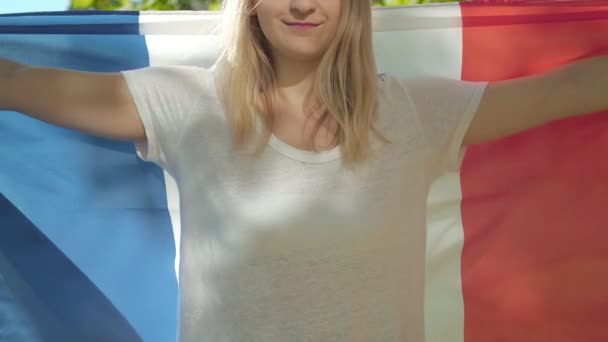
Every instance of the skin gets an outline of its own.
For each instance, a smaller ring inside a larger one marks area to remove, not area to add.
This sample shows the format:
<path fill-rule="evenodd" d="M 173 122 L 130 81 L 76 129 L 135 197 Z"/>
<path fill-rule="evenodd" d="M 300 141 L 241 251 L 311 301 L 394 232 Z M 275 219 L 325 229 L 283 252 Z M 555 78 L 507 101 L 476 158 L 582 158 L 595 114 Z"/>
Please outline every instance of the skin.
<path fill-rule="evenodd" d="M 579 61 L 543 74 L 489 83 L 474 118 L 465 135 L 463 145 L 477 144 L 522 131 L 558 119 L 608 109 L 608 101 L 604 84 L 608 84 L 608 56 L 603 56 Z M 278 106 L 280 114 L 276 119 L 274 134 L 285 142 L 302 149 L 312 150 L 307 138 L 311 133 L 311 125 L 306 125 L 304 105 L 304 97 L 311 89 L 313 76 L 319 61 L 336 35 L 340 18 L 340 2 L 350 0 L 262 0 L 255 6 L 256 0 L 252 0 L 253 14 L 257 16 L 263 31 L 271 46 L 278 83 Z M 320 130 L 317 145 L 329 148 L 335 123 L 331 122 Z M 311 30 L 296 29 L 285 24 L 299 21 L 322 24 Z"/>
<path fill-rule="evenodd" d="M 103 137 L 142 142 L 146 140 L 145 130 L 123 76 L 119 73 L 98 73 L 23 65 L 0 58 L 0 108 L 21 112 L 49 123 Z M 490 82 L 464 139 L 463 145 L 481 143 L 525 130 L 555 120 L 577 115 L 608 110 L 608 56 L 604 55 L 577 61 L 545 73 L 508 80 Z M 336 33 L 341 16 L 340 5 L 342 0 L 263 0 L 255 6 L 258 0 L 250 0 L 253 10 L 252 15 L 257 16 L 270 43 L 278 82 L 277 94 L 279 115 L 275 119 L 274 135 L 294 147 L 312 150 L 308 142 L 313 125 L 307 125 L 304 97 L 311 89 L 313 76 L 321 57 Z M 318 149 L 323 150 L 331 147 L 335 123 L 329 122 L 326 126 L 322 126 L 315 142 Z M 320 23 L 320 27 L 304 32 L 291 29 L 284 23 L 292 21 Z"/>
<path fill-rule="evenodd" d="M 278 114 L 275 118 L 275 126 L 273 130 L 273 134 L 288 144 L 304 150 L 312 150 L 309 140 L 314 125 L 304 107 L 305 97 L 311 90 L 315 72 L 320 61 L 337 34 L 339 23 L 341 19 L 341 0 L 263 0 L 256 4 L 252 2 L 253 9 L 252 15 L 257 17 L 261 28 L 270 45 L 277 80 Z M 333 132 L 335 128 L 335 122 L 330 122 L 321 128 L 315 142 L 317 149 L 323 150 L 332 148 Z M 313 26 L 300 26 L 295 23 L 302 23 L 313 24 Z"/>

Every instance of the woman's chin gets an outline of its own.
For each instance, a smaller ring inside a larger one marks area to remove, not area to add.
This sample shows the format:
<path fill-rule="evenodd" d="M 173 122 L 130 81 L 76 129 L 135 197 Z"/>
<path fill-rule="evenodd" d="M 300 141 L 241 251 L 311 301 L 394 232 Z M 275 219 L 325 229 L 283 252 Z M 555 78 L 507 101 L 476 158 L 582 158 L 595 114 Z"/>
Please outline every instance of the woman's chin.
<path fill-rule="evenodd" d="M 300 62 L 304 62 L 308 63 L 321 61 L 319 60 L 324 56 L 324 51 L 319 50 L 318 47 L 308 49 L 301 46 L 295 49 L 291 49 L 289 52 L 284 54 L 287 57 L 292 60 Z"/>

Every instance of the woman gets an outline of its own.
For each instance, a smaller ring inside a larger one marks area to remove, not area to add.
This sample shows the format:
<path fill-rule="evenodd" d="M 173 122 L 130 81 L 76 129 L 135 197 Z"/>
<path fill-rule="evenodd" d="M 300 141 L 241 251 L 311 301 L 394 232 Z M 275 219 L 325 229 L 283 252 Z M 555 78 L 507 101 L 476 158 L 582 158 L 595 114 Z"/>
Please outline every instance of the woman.
<path fill-rule="evenodd" d="M 401 79 L 376 73 L 371 44 L 371 7 L 368 0 L 227 0 L 224 6 L 224 48 L 216 65 L 208 70 L 195 67 L 154 67 L 113 74 L 98 74 L 24 66 L 5 61 L 0 64 L 0 108 L 16 110 L 52 123 L 106 137 L 135 141 L 139 156 L 163 167 L 175 177 L 180 190 L 182 237 L 180 255 L 180 341 L 424 341 L 424 275 L 426 198 L 431 181 L 446 170 L 458 168 L 460 147 L 513 133 L 554 119 L 608 108 L 604 90 L 608 84 L 608 59 L 594 58 L 540 76 L 493 83 L 457 81 L 437 78 Z"/>

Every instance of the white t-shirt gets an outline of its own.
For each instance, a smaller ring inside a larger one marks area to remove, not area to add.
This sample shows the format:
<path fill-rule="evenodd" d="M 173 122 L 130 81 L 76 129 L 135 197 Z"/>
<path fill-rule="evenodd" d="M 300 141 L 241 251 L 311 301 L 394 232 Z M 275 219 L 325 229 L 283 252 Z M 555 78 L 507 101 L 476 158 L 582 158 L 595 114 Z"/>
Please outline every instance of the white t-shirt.
<path fill-rule="evenodd" d="M 342 166 L 339 148 L 318 153 L 296 149 L 273 136 L 260 159 L 251 158 L 252 147 L 233 152 L 229 126 L 217 98 L 213 70 L 189 66 L 162 66 L 123 72 L 146 130 L 147 143 L 136 145 L 139 156 L 164 168 L 176 179 L 180 193 L 182 227 L 179 276 L 179 341 L 239 342 L 250 341 L 424 341 L 424 296 L 426 200 L 431 181 L 449 168 L 458 169 L 463 136 L 480 101 L 487 82 L 468 82 L 439 78 L 402 79 L 383 75 L 378 85 L 379 111 L 378 129 L 393 143 L 387 146 L 375 139 L 372 148 L 377 156 L 351 172 Z"/>

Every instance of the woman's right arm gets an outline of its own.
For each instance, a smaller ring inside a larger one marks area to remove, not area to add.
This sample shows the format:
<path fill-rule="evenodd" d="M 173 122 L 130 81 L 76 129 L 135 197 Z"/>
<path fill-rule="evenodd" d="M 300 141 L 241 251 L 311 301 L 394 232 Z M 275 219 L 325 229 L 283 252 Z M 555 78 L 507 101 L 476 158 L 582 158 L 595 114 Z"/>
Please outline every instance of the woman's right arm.
<path fill-rule="evenodd" d="M 8 60 L 0 58 L 0 110 L 8 110 L 17 111 L 46 122 L 60 126 L 85 132 L 94 135 L 108 138 L 135 141 L 146 141 L 144 126 L 138 114 L 137 108 L 127 86 L 125 79 L 120 73 L 95 73 L 24 65 Z"/>

